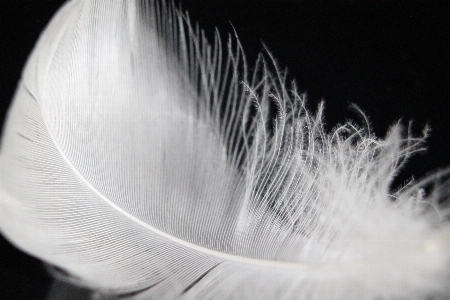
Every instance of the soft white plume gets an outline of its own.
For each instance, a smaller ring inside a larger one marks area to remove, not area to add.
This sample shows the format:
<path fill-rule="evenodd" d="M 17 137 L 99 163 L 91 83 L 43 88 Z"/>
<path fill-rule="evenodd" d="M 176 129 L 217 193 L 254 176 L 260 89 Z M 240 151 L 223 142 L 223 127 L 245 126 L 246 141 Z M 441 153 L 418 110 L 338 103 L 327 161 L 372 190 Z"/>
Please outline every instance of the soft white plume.
<path fill-rule="evenodd" d="M 399 124 L 394 125 L 384 139 L 374 137 L 368 122 L 362 126 L 348 122 L 326 133 L 322 122 L 323 104 L 314 115 L 306 109 L 304 96 L 297 93 L 295 85 L 286 83 L 286 78 L 269 54 L 269 63 L 262 56 L 250 73 L 240 45 L 232 36 L 224 46 L 218 35 L 211 46 L 198 28 L 191 26 L 187 17 L 172 5 L 159 2 L 144 4 L 137 0 L 71 0 L 57 13 L 43 34 L 29 59 L 8 116 L 2 138 L 1 157 L 0 223 L 2 234 L 22 250 L 68 272 L 72 282 L 109 294 L 135 299 L 421 299 L 431 296 L 446 296 L 449 292 L 450 228 L 448 224 L 449 176 L 446 170 L 398 190 L 391 190 L 392 180 L 408 157 L 423 147 L 423 137 L 414 137 Z"/>

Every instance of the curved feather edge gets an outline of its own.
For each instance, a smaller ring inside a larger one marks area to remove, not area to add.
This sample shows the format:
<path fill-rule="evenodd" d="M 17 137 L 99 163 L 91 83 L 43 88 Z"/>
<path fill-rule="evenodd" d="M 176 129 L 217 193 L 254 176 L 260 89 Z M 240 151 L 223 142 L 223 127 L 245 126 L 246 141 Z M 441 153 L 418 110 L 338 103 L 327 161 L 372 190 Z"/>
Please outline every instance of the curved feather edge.
<path fill-rule="evenodd" d="M 372 135 L 369 122 L 362 127 L 349 121 L 327 133 L 322 122 L 323 103 L 314 115 L 307 110 L 304 95 L 298 94 L 294 82 L 289 89 L 285 75 L 268 52 L 269 62 L 261 55 L 253 71 L 249 72 L 240 44 L 230 37 L 224 54 L 218 33 L 211 47 L 200 29 L 191 25 L 187 16 L 170 4 L 133 1 L 79 1 L 67 2 L 46 29 L 29 59 L 10 111 L 2 138 L 0 222 L 2 233 L 19 248 L 70 274 L 67 278 L 75 283 L 123 298 L 243 299 L 247 298 L 284 299 L 352 299 L 405 298 L 416 299 L 447 294 L 450 230 L 448 226 L 448 169 L 393 192 L 390 186 L 399 169 L 414 152 L 421 151 L 424 138 L 405 134 L 400 123 L 393 126 L 384 140 Z"/>

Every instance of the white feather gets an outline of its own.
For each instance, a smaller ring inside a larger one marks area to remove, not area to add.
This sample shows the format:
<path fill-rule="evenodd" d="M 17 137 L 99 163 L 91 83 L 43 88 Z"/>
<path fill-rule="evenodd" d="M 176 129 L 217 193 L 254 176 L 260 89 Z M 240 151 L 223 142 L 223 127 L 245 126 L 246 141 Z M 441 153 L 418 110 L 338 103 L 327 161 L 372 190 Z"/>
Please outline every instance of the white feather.
<path fill-rule="evenodd" d="M 396 123 L 384 140 L 372 135 L 368 122 L 363 127 L 349 122 L 327 133 L 322 122 L 323 105 L 313 114 L 306 109 L 304 96 L 296 92 L 295 83 L 290 86 L 270 55 L 270 64 L 261 57 L 250 75 L 239 43 L 230 38 L 224 54 L 218 34 L 212 47 L 207 43 L 202 32 L 191 26 L 187 17 L 172 6 L 157 2 L 142 6 L 137 1 L 89 0 L 71 0 L 57 13 L 43 34 L 29 59 L 9 113 L 2 139 L 0 222 L 2 234 L 24 251 L 68 272 L 70 281 L 104 293 L 135 299 L 420 299 L 430 296 L 448 295 L 449 287 L 450 229 L 448 223 L 448 170 L 394 192 L 389 185 L 409 155 L 421 150 L 424 137 L 415 138 Z"/>

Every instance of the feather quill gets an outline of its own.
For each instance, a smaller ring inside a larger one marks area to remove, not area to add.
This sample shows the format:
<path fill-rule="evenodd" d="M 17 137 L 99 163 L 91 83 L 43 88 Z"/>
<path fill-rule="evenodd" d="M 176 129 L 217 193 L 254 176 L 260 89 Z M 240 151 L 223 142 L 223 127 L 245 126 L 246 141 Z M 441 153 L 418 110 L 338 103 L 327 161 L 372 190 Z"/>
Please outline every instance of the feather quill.
<path fill-rule="evenodd" d="M 269 60 L 260 57 L 253 71 L 248 71 L 245 56 L 238 41 L 231 36 L 224 47 L 218 34 L 210 46 L 202 31 L 192 26 L 187 16 L 170 3 L 102 0 L 73 0 L 66 3 L 54 17 L 41 36 L 28 61 L 8 115 L 1 143 L 0 227 L 2 234 L 22 250 L 57 268 L 71 282 L 110 295 L 134 299 L 422 299 L 430 296 L 445 297 L 449 292 L 450 229 L 448 225 L 449 171 L 445 170 L 393 192 L 389 185 L 409 156 L 422 149 L 427 130 L 418 138 L 406 132 L 400 123 L 394 125 L 384 139 L 374 137 L 368 121 L 362 126 L 348 122 L 327 133 L 322 122 L 323 103 L 314 115 L 306 107 L 304 95 L 299 94 L 269 54 Z"/>

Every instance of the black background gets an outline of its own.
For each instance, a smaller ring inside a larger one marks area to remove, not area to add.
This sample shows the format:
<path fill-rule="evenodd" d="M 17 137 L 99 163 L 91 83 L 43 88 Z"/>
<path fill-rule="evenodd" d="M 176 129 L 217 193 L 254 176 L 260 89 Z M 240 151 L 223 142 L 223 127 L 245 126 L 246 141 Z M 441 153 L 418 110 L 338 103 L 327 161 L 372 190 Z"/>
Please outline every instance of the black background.
<path fill-rule="evenodd" d="M 296 80 L 300 91 L 309 93 L 309 108 L 314 109 L 320 100 L 325 99 L 327 128 L 331 129 L 338 123 L 350 118 L 360 121 L 359 117 L 348 109 L 349 103 L 355 103 L 365 111 L 372 121 L 375 132 L 380 136 L 384 136 L 389 126 L 399 119 L 414 120 L 414 130 L 418 135 L 427 122 L 433 127 L 428 143 L 428 151 L 413 158 L 397 181 L 401 183 L 413 175 L 420 177 L 428 172 L 450 165 L 450 158 L 447 147 L 450 135 L 449 105 L 450 95 L 450 25 L 450 1 L 334 1 L 262 0 L 256 1 L 238 0 L 201 0 L 182 1 L 183 8 L 188 10 L 192 20 L 197 20 L 210 36 L 216 25 L 223 34 L 232 31 L 231 22 L 236 30 L 251 63 L 263 49 L 262 41 L 277 59 L 280 66 L 287 67 L 291 78 Z M 0 2 L 0 118 L 2 123 L 25 61 L 42 29 L 63 1 L 27 0 L 4 1 Z M 5 299 L 43 299 L 51 280 L 39 262 L 17 251 L 0 237 L 0 298 Z"/>

